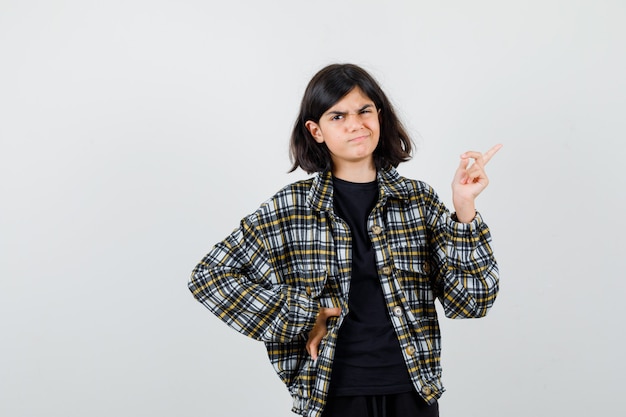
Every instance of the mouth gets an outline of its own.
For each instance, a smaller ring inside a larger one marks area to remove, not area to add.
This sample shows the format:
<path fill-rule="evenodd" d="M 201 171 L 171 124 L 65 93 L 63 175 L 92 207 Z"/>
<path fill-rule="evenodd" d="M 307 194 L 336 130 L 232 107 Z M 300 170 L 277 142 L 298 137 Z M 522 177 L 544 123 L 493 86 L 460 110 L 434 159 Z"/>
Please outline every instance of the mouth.
<path fill-rule="evenodd" d="M 362 135 L 348 140 L 350 142 L 359 142 L 364 140 L 368 138 L 370 136 L 366 135 Z"/>

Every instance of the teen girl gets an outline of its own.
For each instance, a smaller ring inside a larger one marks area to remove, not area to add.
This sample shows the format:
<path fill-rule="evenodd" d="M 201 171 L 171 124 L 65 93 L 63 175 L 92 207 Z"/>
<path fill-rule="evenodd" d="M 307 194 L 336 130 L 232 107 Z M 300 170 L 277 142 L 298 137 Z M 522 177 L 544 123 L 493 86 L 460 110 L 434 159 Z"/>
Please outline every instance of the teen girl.
<path fill-rule="evenodd" d="M 440 380 L 440 334 L 434 300 L 438 298 L 448 318 L 484 317 L 498 293 L 498 268 L 491 249 L 489 229 L 475 209 L 474 200 L 489 183 L 483 167 L 501 146 L 497 145 L 486 153 L 464 152 L 452 183 L 455 214 L 450 213 L 427 184 L 401 177 L 394 168 L 411 157 L 411 142 L 389 101 L 375 80 L 364 69 L 350 64 L 328 66 L 316 74 L 307 86 L 291 139 L 292 171 L 299 167 L 316 176 L 285 187 L 240 223 L 231 235 L 214 247 L 194 269 L 189 285 L 194 297 L 233 329 L 265 343 L 272 364 L 294 399 L 293 412 L 310 417 L 438 416 L 437 400 L 445 390 Z"/>

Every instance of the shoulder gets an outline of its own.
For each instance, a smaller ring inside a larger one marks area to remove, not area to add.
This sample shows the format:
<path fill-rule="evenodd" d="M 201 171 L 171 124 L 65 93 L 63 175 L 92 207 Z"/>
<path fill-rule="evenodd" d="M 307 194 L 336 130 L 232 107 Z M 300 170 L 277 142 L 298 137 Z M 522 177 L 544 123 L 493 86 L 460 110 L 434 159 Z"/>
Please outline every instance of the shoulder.
<path fill-rule="evenodd" d="M 436 193 L 433 187 L 427 183 L 421 180 L 413 179 L 402 177 L 405 184 L 410 193 L 414 195 L 417 194 L 436 194 Z"/>
<path fill-rule="evenodd" d="M 313 185 L 314 178 L 310 178 L 303 180 L 297 181 L 287 185 L 281 189 L 272 197 L 262 204 L 261 208 L 266 207 L 288 208 L 297 206 L 305 203 Z"/>
<path fill-rule="evenodd" d="M 408 178 L 401 175 L 394 169 L 390 169 L 381 173 L 383 187 L 386 187 L 391 195 L 395 195 L 401 198 L 410 200 L 421 199 L 438 199 L 434 188 L 424 181 Z"/>
<path fill-rule="evenodd" d="M 391 203 L 390 212 L 407 219 L 413 219 L 416 213 L 421 219 L 426 219 L 430 223 L 435 219 L 439 218 L 447 212 L 447 208 L 441 200 L 432 186 L 424 181 L 403 177 L 398 175 L 395 184 L 397 194 L 393 195 L 395 203 Z"/>
<path fill-rule="evenodd" d="M 308 179 L 300 180 L 287 185 L 278 191 L 271 197 L 262 203 L 257 210 L 246 217 L 251 223 L 262 223 L 273 222 L 291 216 L 295 213 L 301 212 L 307 208 L 307 198 L 312 187 L 314 179 L 309 177 Z"/>
<path fill-rule="evenodd" d="M 425 182 L 420 180 L 408 179 L 404 179 L 408 191 L 407 198 L 410 207 L 419 208 L 424 213 L 435 213 L 441 211 L 443 207 L 443 205 L 438 195 L 432 186 Z"/>

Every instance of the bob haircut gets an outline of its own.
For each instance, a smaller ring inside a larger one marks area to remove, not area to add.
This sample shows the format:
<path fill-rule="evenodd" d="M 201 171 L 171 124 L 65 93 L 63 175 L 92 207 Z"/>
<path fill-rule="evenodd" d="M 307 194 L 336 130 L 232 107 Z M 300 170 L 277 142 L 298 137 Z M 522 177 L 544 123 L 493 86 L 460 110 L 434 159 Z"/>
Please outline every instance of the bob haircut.
<path fill-rule="evenodd" d="M 391 166 L 397 167 L 400 162 L 405 162 L 411 158 L 412 142 L 399 119 L 396 115 L 392 105 L 378 84 L 371 75 L 359 66 L 351 64 L 332 64 L 320 70 L 311 80 L 306 89 L 301 103 L 300 112 L 293 129 L 290 141 L 290 154 L 292 166 L 289 172 L 293 172 L 299 167 L 309 174 L 333 169 L 331 155 L 325 143 L 317 143 L 305 125 L 310 120 L 319 123 L 321 116 L 330 108 L 356 87 L 360 88 L 374 103 L 379 112 L 380 132 L 380 137 L 378 145 L 374 152 L 374 162 L 377 170 L 385 169 Z"/>

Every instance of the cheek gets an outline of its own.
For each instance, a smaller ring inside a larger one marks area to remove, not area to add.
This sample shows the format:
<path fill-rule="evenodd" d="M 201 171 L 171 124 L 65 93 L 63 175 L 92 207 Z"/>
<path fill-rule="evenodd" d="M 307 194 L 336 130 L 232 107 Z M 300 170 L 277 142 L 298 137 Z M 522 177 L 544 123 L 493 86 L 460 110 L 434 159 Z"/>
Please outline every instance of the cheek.
<path fill-rule="evenodd" d="M 375 130 L 372 130 L 375 142 L 375 146 L 377 147 L 380 143 L 380 130 L 379 128 Z"/>
<path fill-rule="evenodd" d="M 373 132 L 375 136 L 379 136 L 380 134 L 380 124 L 378 123 L 374 123 L 368 127 Z"/>
<path fill-rule="evenodd" d="M 379 132 L 380 130 L 380 122 L 377 120 L 373 120 L 368 127 L 372 130 L 375 131 Z"/>

